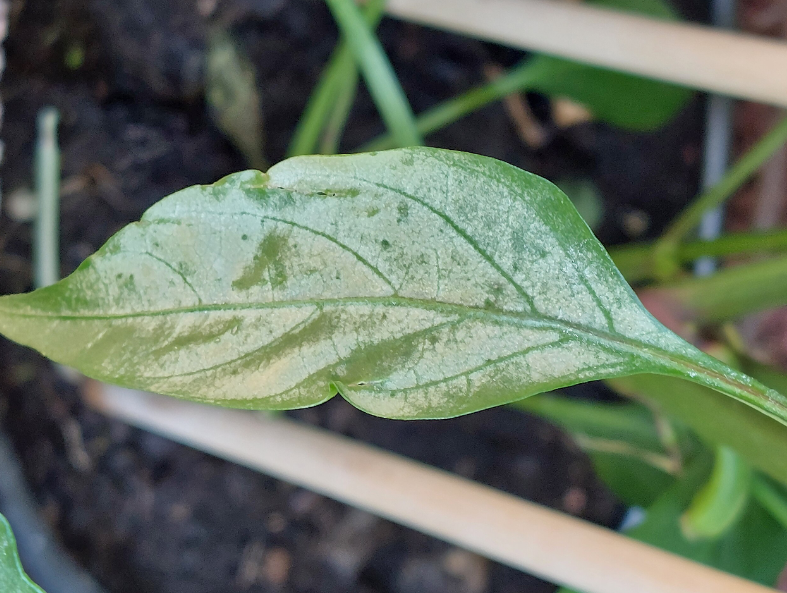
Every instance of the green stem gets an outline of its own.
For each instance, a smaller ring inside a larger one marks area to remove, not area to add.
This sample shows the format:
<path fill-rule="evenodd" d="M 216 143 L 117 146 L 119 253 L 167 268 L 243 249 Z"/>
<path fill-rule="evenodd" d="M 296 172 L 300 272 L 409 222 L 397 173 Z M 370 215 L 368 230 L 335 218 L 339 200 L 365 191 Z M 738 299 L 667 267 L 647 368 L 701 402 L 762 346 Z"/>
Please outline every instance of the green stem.
<path fill-rule="evenodd" d="M 55 284 L 59 279 L 60 272 L 59 249 L 59 230 L 60 156 L 57 138 L 57 130 L 59 119 L 59 112 L 54 107 L 45 107 L 39 113 L 37 121 L 38 134 L 35 152 L 35 182 L 38 201 L 38 212 L 35 228 L 34 253 L 34 280 L 37 288 Z"/>
<path fill-rule="evenodd" d="M 353 0 L 326 0 L 329 7 L 342 32 L 363 75 L 371 95 L 388 129 L 395 139 L 398 146 L 423 145 L 411 108 L 389 61 L 378 39 L 374 36 Z"/>
<path fill-rule="evenodd" d="M 787 500 L 784 493 L 763 476 L 757 475 L 752 484 L 752 495 L 763 508 L 780 524 L 787 530 Z"/>
<path fill-rule="evenodd" d="M 527 90 L 542 74 L 541 69 L 533 66 L 529 61 L 514 68 L 506 74 L 487 84 L 473 89 L 437 105 L 419 115 L 416 120 L 417 129 L 420 134 L 425 135 L 440 129 L 483 107 L 512 93 Z M 363 152 L 388 149 L 395 146 L 395 138 L 390 134 L 386 134 L 362 146 L 357 152 Z"/>
<path fill-rule="evenodd" d="M 634 459 L 646 464 L 667 474 L 675 476 L 679 474 L 681 467 L 673 457 L 634 446 L 624 441 L 589 436 L 578 433 L 571 435 L 579 447 L 588 453 L 601 453 Z"/>
<path fill-rule="evenodd" d="M 300 119 L 294 135 L 287 152 L 287 157 L 309 154 L 313 154 L 327 121 L 336 113 L 336 98 L 346 92 L 348 86 L 357 87 L 358 73 L 357 65 L 346 40 L 342 39 L 336 47 L 315 88 Z M 376 29 L 382 17 L 385 0 L 369 0 L 363 8 L 363 16 L 371 29 Z"/>
<path fill-rule="evenodd" d="M 698 196 L 673 222 L 667 229 L 657 243 L 654 252 L 654 260 L 657 273 L 663 277 L 673 275 L 679 267 L 675 256 L 678 244 L 698 225 L 704 213 L 719 206 L 739 189 L 787 140 L 787 118 L 785 118 L 754 145 L 725 175 L 720 182 Z"/>
<path fill-rule="evenodd" d="M 358 75 L 357 68 L 348 73 L 348 81 L 341 87 L 340 91 L 335 98 L 335 102 L 332 110 L 327 119 L 319 145 L 319 154 L 336 154 L 343 134 L 350 111 L 357 95 L 358 81 Z"/>
<path fill-rule="evenodd" d="M 787 230 L 780 229 L 773 231 L 729 234 L 710 241 L 694 241 L 678 245 L 675 256 L 679 264 L 687 263 L 702 257 L 719 257 L 782 251 L 787 249 Z M 644 243 L 642 244 L 632 244 L 611 248 L 610 255 L 618 268 L 629 283 L 637 283 L 653 279 L 655 275 L 652 258 L 655 243 Z"/>

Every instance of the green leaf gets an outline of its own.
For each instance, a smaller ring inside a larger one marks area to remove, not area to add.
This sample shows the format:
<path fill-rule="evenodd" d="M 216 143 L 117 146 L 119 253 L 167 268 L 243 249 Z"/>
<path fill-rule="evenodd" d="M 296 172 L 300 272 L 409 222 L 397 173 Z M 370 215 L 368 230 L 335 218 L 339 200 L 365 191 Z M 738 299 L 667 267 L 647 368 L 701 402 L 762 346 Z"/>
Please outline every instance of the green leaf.
<path fill-rule="evenodd" d="M 399 146 L 413 146 L 423 144 L 421 136 L 417 129 L 412 109 L 391 65 L 380 43 L 365 20 L 359 8 L 353 0 L 325 0 L 337 22 L 363 76 L 369 91 L 389 131 L 396 140 Z"/>
<path fill-rule="evenodd" d="M 512 93 L 534 91 L 554 97 L 566 97 L 581 103 L 590 110 L 598 120 L 632 131 L 652 131 L 664 125 L 676 115 L 692 96 L 691 90 L 665 83 L 548 56 L 539 55 L 527 60 L 497 79 L 447 100 L 419 114 L 416 119 L 417 131 L 423 135 L 428 135 Z M 361 150 L 380 150 L 397 146 L 396 139 L 389 133 L 364 145 Z"/>
<path fill-rule="evenodd" d="M 681 516 L 710 473 L 711 458 L 702 455 L 688 467 L 684 477 L 662 494 L 655 503 L 647 509 L 644 522 L 625 532 L 629 537 L 658 547 L 702 563 L 767 586 L 773 586 L 784 565 L 787 554 L 787 531 L 758 504 L 750 502 L 737 523 L 720 538 L 715 540 L 688 540 L 681 529 Z M 567 589 L 559 589 L 557 593 L 572 593 Z"/>
<path fill-rule="evenodd" d="M 673 483 L 680 468 L 680 457 L 693 451 L 697 446 L 687 434 L 682 434 L 676 439 L 677 455 L 670 455 L 663 445 L 653 414 L 644 406 L 633 403 L 606 403 L 581 400 L 546 393 L 515 402 L 513 406 L 524 411 L 538 415 L 556 424 L 569 432 L 580 447 L 588 454 L 599 478 L 627 505 L 648 506 Z"/>
<path fill-rule="evenodd" d="M 691 97 L 693 92 L 688 88 L 557 58 L 552 56 L 541 55 L 534 58 L 531 63 L 534 69 L 542 73 L 533 86 L 534 90 L 553 96 L 565 96 L 586 105 L 598 119 L 623 128 L 638 131 L 648 131 L 657 129 L 672 119 Z M 647 16 L 657 19 L 676 21 L 681 17 L 667 0 L 590 0 L 589 3 L 603 8 Z"/>
<path fill-rule="evenodd" d="M 721 270 L 709 276 L 688 278 L 666 285 L 646 289 L 640 294 L 647 295 L 648 302 L 662 301 L 668 306 L 680 312 L 682 316 L 695 322 L 704 323 L 725 321 L 758 311 L 787 304 L 787 256 L 782 255 L 764 260 L 745 263 Z"/>
<path fill-rule="evenodd" d="M 764 454 L 763 452 L 787 451 L 787 427 L 735 401 L 707 388 L 674 378 L 649 375 L 638 375 L 613 380 L 609 382 L 612 388 L 621 393 L 632 396 L 636 399 L 647 398 L 669 416 L 678 419 L 695 431 L 700 438 L 713 445 L 726 445 L 732 448 L 752 465 L 787 486 L 787 456 L 780 454 Z"/>
<path fill-rule="evenodd" d="M 665 472 L 652 465 L 634 457 L 610 453 L 588 451 L 596 474 L 613 493 L 625 504 L 631 506 L 648 507 L 661 494 L 675 482 L 675 476 Z"/>
<path fill-rule="evenodd" d="M 681 20 L 680 14 L 676 11 L 671 2 L 666 0 L 588 0 L 588 4 L 619 11 L 648 16 L 657 19 L 673 21 L 677 20 Z"/>
<path fill-rule="evenodd" d="M 506 403 L 553 388 L 590 380 L 646 372 L 679 376 L 715 388 L 785 422 L 786 398 L 692 347 L 662 326 L 645 310 L 565 195 L 549 182 L 495 159 L 435 149 L 413 148 L 380 153 L 332 157 L 295 157 L 272 168 L 267 175 L 253 171 L 233 175 L 214 185 L 188 188 L 151 207 L 140 223 L 127 226 L 65 280 L 36 292 L 0 298 L 0 329 L 4 334 L 92 377 L 133 387 L 231 406 L 274 409 L 312 406 L 339 392 L 353 404 L 373 414 L 396 418 L 444 418 Z"/>
<path fill-rule="evenodd" d="M 665 125 L 691 99 L 692 91 L 683 87 L 544 55 L 538 55 L 511 69 L 502 76 L 484 85 L 472 89 L 445 101 L 419 114 L 416 120 L 417 130 L 425 136 L 511 93 L 535 91 L 556 97 L 566 97 L 583 104 L 600 120 L 632 131 L 650 131 Z M 667 1 L 661 0 L 593 0 L 592 3 L 602 7 L 645 15 L 666 20 L 679 20 L 679 16 Z M 397 146 L 395 138 L 389 133 L 363 146 L 360 150 L 380 150 Z"/>
<path fill-rule="evenodd" d="M 783 489 L 772 483 L 766 478 L 762 476 L 755 476 L 752 485 L 752 496 L 783 528 L 787 528 L 787 498 L 784 493 Z"/>
<path fill-rule="evenodd" d="M 262 105 L 254 66 L 232 37 L 226 31 L 216 31 L 210 35 L 206 63 L 206 100 L 210 108 L 210 113 L 216 124 L 227 136 L 243 155 L 250 167 L 267 168 L 263 147 L 264 142 Z"/>
<path fill-rule="evenodd" d="M 691 540 L 686 538 L 681 527 L 681 516 L 706 480 L 710 471 L 708 459 L 698 459 L 687 471 L 684 478 L 661 496 L 657 502 L 648 509 L 645 522 L 626 533 L 633 538 L 668 550 L 685 557 L 769 586 L 773 585 L 784 565 L 787 554 L 787 532 L 760 505 L 751 503 L 745 509 L 734 525 L 721 537 L 715 540 Z"/>
<path fill-rule="evenodd" d="M 719 446 L 716 450 L 714 466 L 708 481 L 696 494 L 691 504 L 682 517 L 681 522 L 684 534 L 689 539 L 717 539 L 728 531 L 740 518 L 746 507 L 751 490 L 753 472 L 749 464 L 729 447 Z"/>
<path fill-rule="evenodd" d="M 549 56 L 537 56 L 530 63 L 530 67 L 543 74 L 533 82 L 532 89 L 551 96 L 567 97 L 586 105 L 597 119 L 619 127 L 635 131 L 649 131 L 657 129 L 673 118 L 692 96 L 692 91 L 682 87 Z"/>
<path fill-rule="evenodd" d="M 335 48 L 328 63 L 325 67 L 316 86 L 312 92 L 306 107 L 300 118 L 287 151 L 287 157 L 314 154 L 323 135 L 323 144 L 331 140 L 326 136 L 333 135 L 333 142 L 338 145 L 340 135 L 357 91 L 358 81 L 358 68 L 346 40 L 341 39 Z M 364 18 L 371 31 L 376 29 L 383 15 L 385 0 L 374 0 L 366 3 L 362 9 Z M 321 145 L 319 152 L 324 152 Z"/>
<path fill-rule="evenodd" d="M 41 589 L 31 581 L 24 571 L 17 553 L 16 543 L 10 526 L 5 518 L 0 514 L 0 592 L 5 593 L 44 593 Z"/>
<path fill-rule="evenodd" d="M 675 255 L 679 264 L 684 264 L 702 257 L 722 257 L 731 255 L 766 254 L 777 254 L 787 249 L 787 232 L 784 228 L 771 231 L 758 231 L 726 234 L 716 239 L 685 242 L 678 245 Z M 632 284 L 654 279 L 655 275 L 652 254 L 656 243 L 632 243 L 615 247 L 610 250 L 611 257 L 625 278 Z M 740 307 L 748 306 L 748 301 L 743 297 L 737 297 L 747 302 Z M 751 304 L 760 308 L 760 301 Z M 757 301 L 768 299 L 758 296 Z"/>

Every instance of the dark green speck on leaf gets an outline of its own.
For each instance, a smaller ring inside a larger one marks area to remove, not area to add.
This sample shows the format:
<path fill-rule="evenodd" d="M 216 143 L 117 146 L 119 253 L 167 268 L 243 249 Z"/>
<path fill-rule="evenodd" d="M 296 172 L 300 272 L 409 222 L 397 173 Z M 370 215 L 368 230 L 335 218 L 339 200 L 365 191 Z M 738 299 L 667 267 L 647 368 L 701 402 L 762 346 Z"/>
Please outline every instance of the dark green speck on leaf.
<path fill-rule="evenodd" d="M 397 208 L 398 217 L 397 218 L 397 223 L 401 224 L 402 222 L 406 221 L 409 216 L 409 205 L 405 202 L 400 202 Z"/>

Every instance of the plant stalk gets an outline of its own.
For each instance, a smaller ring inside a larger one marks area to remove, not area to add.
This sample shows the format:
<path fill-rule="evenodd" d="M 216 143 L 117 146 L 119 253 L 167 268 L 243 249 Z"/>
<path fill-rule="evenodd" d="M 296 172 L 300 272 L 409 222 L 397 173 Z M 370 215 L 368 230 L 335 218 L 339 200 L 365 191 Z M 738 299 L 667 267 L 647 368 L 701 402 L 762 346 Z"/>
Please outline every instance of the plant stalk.
<path fill-rule="evenodd" d="M 776 252 L 787 250 L 787 229 L 773 230 L 775 231 L 737 233 L 725 235 L 717 239 L 705 241 L 695 241 L 679 244 L 675 255 L 678 263 L 682 264 L 704 257 L 718 257 Z M 610 256 L 627 281 L 632 284 L 652 280 L 655 276 L 652 258 L 655 243 L 642 243 L 610 248 Z"/>
<path fill-rule="evenodd" d="M 371 95 L 387 127 L 395 139 L 398 146 L 403 147 L 423 144 L 420 134 L 415 123 L 415 118 L 404 92 L 380 43 L 364 20 L 359 9 L 353 0 L 325 0 L 334 16 L 363 75 Z"/>
<path fill-rule="evenodd" d="M 534 66 L 528 61 L 517 66 L 504 75 L 489 83 L 475 88 L 441 103 L 419 115 L 416 120 L 417 131 L 424 136 L 442 128 L 481 108 L 514 92 L 526 91 L 541 74 L 540 69 Z M 396 146 L 395 138 L 390 134 L 385 134 L 360 147 L 357 152 L 364 152 L 389 149 Z"/>
<path fill-rule="evenodd" d="M 787 530 L 787 499 L 783 493 L 767 479 L 760 475 L 754 477 L 752 485 L 752 495 L 757 502 L 782 526 Z"/>
<path fill-rule="evenodd" d="M 34 232 L 34 281 L 37 288 L 53 284 L 59 280 L 60 272 L 59 249 L 59 230 L 60 156 L 57 138 L 57 130 L 59 119 L 59 112 L 53 107 L 45 107 L 39 113 L 37 120 L 38 133 L 35 154 L 35 181 L 38 204 L 38 212 Z"/>
<path fill-rule="evenodd" d="M 676 256 L 678 244 L 697 227 L 704 213 L 719 206 L 734 194 L 787 140 L 787 116 L 767 134 L 730 168 L 721 181 L 697 197 L 668 227 L 654 247 L 654 264 L 656 273 L 661 277 L 669 277 L 677 271 L 679 266 Z"/>
<path fill-rule="evenodd" d="M 357 88 L 358 78 L 358 68 L 347 42 L 343 37 L 335 48 L 315 88 L 299 121 L 287 152 L 287 157 L 313 154 L 325 127 L 332 117 L 337 117 L 336 97 L 345 95 L 350 87 Z M 362 9 L 364 18 L 371 29 L 376 29 L 383 15 L 385 0 L 369 0 Z"/>

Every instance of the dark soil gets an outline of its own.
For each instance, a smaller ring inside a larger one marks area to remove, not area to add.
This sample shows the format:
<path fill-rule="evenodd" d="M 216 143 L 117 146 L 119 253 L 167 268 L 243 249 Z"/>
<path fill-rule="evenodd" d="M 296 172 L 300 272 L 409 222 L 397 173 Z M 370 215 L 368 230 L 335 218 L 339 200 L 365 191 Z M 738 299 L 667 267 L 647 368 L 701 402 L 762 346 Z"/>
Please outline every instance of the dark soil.
<path fill-rule="evenodd" d="M 551 591 L 551 585 L 348 507 L 105 418 L 85 408 L 76 391 L 36 354 L 4 341 L 0 344 L 0 423 L 14 443 L 42 512 L 69 551 L 112 593 L 203 593 L 243 591 L 425 593 L 437 592 L 500 593 Z M 316 0 L 17 0 L 13 5 L 7 72 L 3 80 L 5 161 L 2 174 L 5 197 L 30 186 L 36 112 L 47 103 L 60 108 L 63 160 L 62 257 L 64 274 L 159 198 L 187 185 L 211 182 L 246 165 L 213 123 L 204 105 L 204 57 L 208 33 L 216 26 L 230 31 L 256 67 L 264 110 L 267 159 L 280 161 L 306 101 L 338 36 L 324 4 Z M 551 139 L 537 152 L 523 145 L 502 105 L 493 105 L 430 137 L 430 144 L 490 155 L 551 178 L 592 178 L 605 197 L 607 215 L 599 234 L 607 242 L 620 242 L 636 232 L 653 233 L 693 194 L 696 185 L 702 122 L 700 101 L 693 103 L 670 126 L 656 134 L 633 134 L 590 123 L 560 131 L 550 122 L 544 98 L 529 98 Z M 338 400 L 292 415 L 602 524 L 615 525 L 623 509 L 595 478 L 587 458 L 553 426 L 510 409 L 496 409 L 449 421 L 403 422 L 372 418 Z M 482 81 L 485 65 L 512 65 L 522 54 L 501 47 L 385 19 L 380 35 L 417 113 Z M 27 291 L 31 285 L 29 223 L 4 214 L 0 220 L 0 292 Z M 370 98 L 361 90 L 342 147 L 349 150 L 384 130 Z M 584 393 L 599 398 L 600 388 L 586 387 Z"/>

